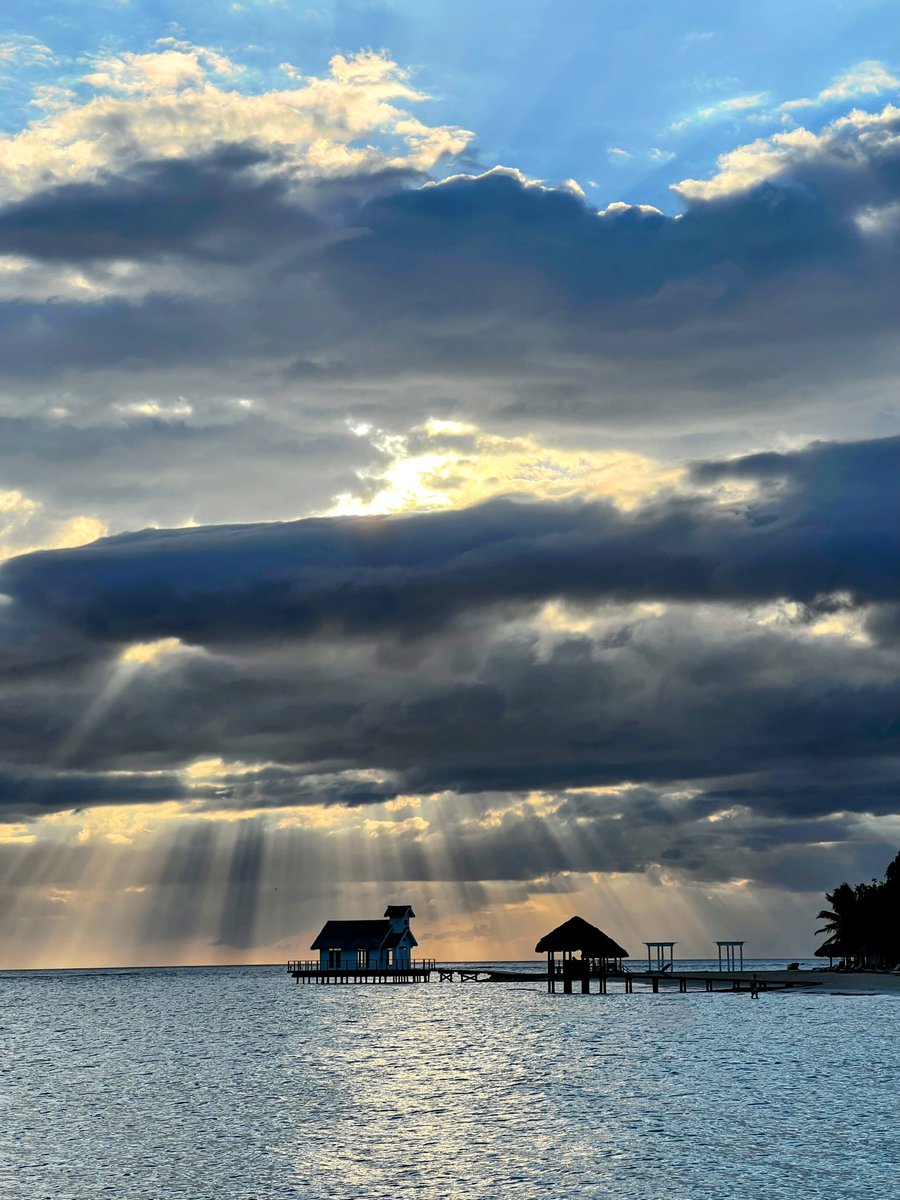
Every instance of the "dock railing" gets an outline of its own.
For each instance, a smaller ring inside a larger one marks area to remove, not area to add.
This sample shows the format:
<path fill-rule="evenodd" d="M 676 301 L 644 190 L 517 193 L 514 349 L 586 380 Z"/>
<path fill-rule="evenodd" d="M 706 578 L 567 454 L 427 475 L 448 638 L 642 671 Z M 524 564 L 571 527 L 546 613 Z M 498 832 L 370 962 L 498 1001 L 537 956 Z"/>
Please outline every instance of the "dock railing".
<path fill-rule="evenodd" d="M 288 962 L 287 967 L 288 972 L 292 974 L 309 974 L 318 973 L 330 975 L 344 973 L 367 972 L 389 973 L 394 972 L 400 973 L 433 971 L 437 969 L 437 959 L 422 959 L 412 960 L 407 964 L 393 964 L 389 966 L 367 966 L 362 964 L 347 966 L 323 966 L 319 960 L 293 960 Z"/>

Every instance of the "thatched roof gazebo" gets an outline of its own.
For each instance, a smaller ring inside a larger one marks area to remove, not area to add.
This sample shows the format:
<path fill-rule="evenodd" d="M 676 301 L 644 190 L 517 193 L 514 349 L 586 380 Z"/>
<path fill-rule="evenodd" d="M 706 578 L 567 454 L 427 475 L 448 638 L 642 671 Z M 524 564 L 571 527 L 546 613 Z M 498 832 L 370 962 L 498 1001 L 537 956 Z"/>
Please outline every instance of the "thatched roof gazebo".
<path fill-rule="evenodd" d="M 548 991 L 555 992 L 557 977 L 562 979 L 564 993 L 571 994 L 573 978 L 581 979 L 583 993 L 589 992 L 589 981 L 592 975 L 601 978 L 601 992 L 605 990 L 605 978 L 611 971 L 622 971 L 622 960 L 629 956 L 627 951 L 601 930 L 578 916 L 574 916 L 540 939 L 535 949 L 536 953 L 546 953 L 548 957 Z M 574 957 L 577 952 L 581 958 Z"/>
<path fill-rule="evenodd" d="M 816 957 L 829 957 L 829 967 L 833 967 L 835 958 L 846 965 L 852 963 L 859 953 L 859 949 L 830 939 L 813 952 Z"/>

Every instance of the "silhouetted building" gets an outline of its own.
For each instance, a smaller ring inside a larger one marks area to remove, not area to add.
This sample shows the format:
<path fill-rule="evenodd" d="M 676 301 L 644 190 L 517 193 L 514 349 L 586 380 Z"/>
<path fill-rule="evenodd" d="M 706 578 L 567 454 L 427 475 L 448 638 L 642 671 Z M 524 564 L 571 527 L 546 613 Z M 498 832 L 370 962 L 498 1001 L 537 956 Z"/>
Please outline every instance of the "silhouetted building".
<path fill-rule="evenodd" d="M 589 992 L 589 980 L 593 976 L 604 980 L 607 974 L 622 971 L 622 960 L 628 957 L 628 952 L 602 931 L 578 916 L 574 916 L 542 938 L 536 946 L 536 953 L 546 953 L 548 957 L 548 991 L 555 992 L 557 978 L 562 980 L 564 993 L 571 993 L 573 980 L 580 980 L 582 992 Z"/>
<path fill-rule="evenodd" d="M 310 948 L 320 952 L 320 966 L 322 970 L 347 969 L 405 968 L 410 966 L 412 948 L 418 945 L 408 923 L 415 915 L 410 905 L 388 905 L 382 920 L 328 920 Z"/>

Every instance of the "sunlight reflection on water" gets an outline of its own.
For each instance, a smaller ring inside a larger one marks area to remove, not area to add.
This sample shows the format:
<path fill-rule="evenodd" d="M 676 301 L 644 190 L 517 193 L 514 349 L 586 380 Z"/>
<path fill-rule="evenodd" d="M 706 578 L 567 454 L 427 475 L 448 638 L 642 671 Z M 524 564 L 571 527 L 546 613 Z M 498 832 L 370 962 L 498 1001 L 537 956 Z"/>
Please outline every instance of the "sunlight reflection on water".
<path fill-rule="evenodd" d="M 0 977 L 0 1192 L 5 1200 L 131 1198 L 393 1198 L 495 1200 L 554 1192 L 563 1197 L 761 1197 L 886 1198 L 897 1175 L 898 997 L 769 994 L 753 1003 L 746 994 L 548 996 L 540 984 L 441 984 L 401 987 L 296 987 L 279 967 L 103 973 L 6 973 Z"/>

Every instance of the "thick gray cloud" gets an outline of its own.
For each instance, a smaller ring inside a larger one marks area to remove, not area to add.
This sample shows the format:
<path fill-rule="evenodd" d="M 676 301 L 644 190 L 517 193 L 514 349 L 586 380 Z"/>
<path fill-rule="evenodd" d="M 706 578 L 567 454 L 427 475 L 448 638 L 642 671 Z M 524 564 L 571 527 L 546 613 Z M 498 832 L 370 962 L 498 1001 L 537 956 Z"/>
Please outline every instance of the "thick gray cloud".
<path fill-rule="evenodd" d="M 19 771 L 0 770 L 0 812 L 4 821 L 27 819 L 41 814 L 111 805 L 154 803 L 188 799 L 191 795 L 179 777 L 169 774 L 140 774 L 124 775 L 78 772 L 56 772 L 45 770 Z"/>
<path fill-rule="evenodd" d="M 208 523 L 232 519 L 266 520 L 274 510 L 297 515 L 318 507 L 323 500 L 358 486 L 357 472 L 371 462 L 371 450 L 360 438 L 334 426 L 301 432 L 266 413 L 234 405 L 214 418 L 205 414 L 169 417 L 120 412 L 109 423 L 81 425 L 60 418 L 0 417 L 0 478 L 4 487 L 42 498 L 44 511 L 60 520 L 75 513 L 101 514 L 116 528 L 139 528 L 150 520 L 164 524 Z"/>
<path fill-rule="evenodd" d="M 661 420 L 679 427 L 688 411 L 713 426 L 777 408 L 822 412 L 866 383 L 870 414 L 886 403 L 881 384 L 898 370 L 892 315 L 898 299 L 897 240 L 888 217 L 898 193 L 897 151 L 886 119 L 874 138 L 853 127 L 752 188 L 707 199 L 691 199 L 679 218 L 635 207 L 597 213 L 571 192 L 528 185 L 511 172 L 453 178 L 433 187 L 391 171 L 335 180 L 299 180 L 260 150 L 235 146 L 205 160 L 145 163 L 123 176 L 53 189 L 0 211 L 0 244 L 39 261 L 99 268 L 113 257 L 214 269 L 212 293 L 186 295 L 175 279 L 142 298 L 11 303 L 0 311 L 3 371 L 21 387 L 29 380 L 124 371 L 162 388 L 169 372 L 205 366 L 211 391 L 251 386 L 279 401 L 301 389 L 304 408 L 349 408 L 392 419 L 438 405 L 465 415 L 517 423 L 607 422 L 634 427 Z"/>
<path fill-rule="evenodd" d="M 417 178 L 408 170 L 370 171 L 352 179 L 297 180 L 287 167 L 278 172 L 272 153 L 246 144 L 223 147 L 203 159 L 172 158 L 136 164 L 126 176 L 108 173 L 97 182 L 57 185 L 0 209 L 0 253 L 23 255 L 38 260 L 79 263 L 108 259 L 148 260 L 184 256 L 202 261 L 242 264 L 270 255 L 278 248 L 298 254 L 347 236 L 347 227 L 365 201 Z"/>
<path fill-rule="evenodd" d="M 207 756 L 283 765 L 222 778 L 206 796 L 209 804 L 251 807 L 316 803 L 371 804 L 408 790 L 473 792 L 618 784 L 638 780 L 672 784 L 711 778 L 729 805 L 742 791 L 760 808 L 809 816 L 831 811 L 827 805 L 889 813 L 899 737 L 891 717 L 900 699 L 896 659 L 877 649 L 746 624 L 743 618 L 673 612 L 666 617 L 634 619 L 597 634 L 565 637 L 546 648 L 536 633 L 472 630 L 467 638 L 432 639 L 406 660 L 363 641 L 354 647 L 334 641 L 263 655 L 189 656 L 135 674 L 91 726 L 81 725 L 86 699 L 104 691 L 109 667 L 64 690 L 6 679 L 0 713 L 10 731 L 4 753 L 25 765 L 65 747 L 64 765 L 81 770 L 167 770 Z M 375 770 L 375 780 L 352 773 Z"/>
<path fill-rule="evenodd" d="M 369 810 L 400 795 L 448 793 L 446 868 L 454 878 L 533 878 L 570 870 L 644 871 L 654 862 L 697 878 L 720 879 L 735 871 L 781 886 L 819 877 L 840 850 L 803 872 L 784 847 L 866 841 L 860 822 L 894 815 L 900 786 L 900 659 L 892 642 L 822 634 L 814 624 L 823 618 L 862 621 L 897 597 L 897 439 L 871 443 L 815 445 L 802 452 L 696 464 L 692 475 L 707 488 L 753 482 L 750 498 L 673 497 L 625 514 L 609 506 L 497 502 L 468 510 L 372 520 L 322 519 L 291 524 L 152 531 L 12 560 L 3 568 L 1 705 L 6 771 L 2 807 L 15 818 L 77 806 L 179 799 L 213 811 L 333 805 Z M 639 784 L 621 793 L 567 792 L 550 827 L 537 817 L 504 821 L 499 831 L 454 826 L 482 796 L 618 787 Z M 119 662 L 120 650 L 131 642 L 175 637 L 190 644 L 143 665 Z M 412 832 L 393 844 L 405 878 L 426 877 L 433 864 Z M 551 597 L 563 599 L 578 630 L 534 623 L 536 608 Z M 204 757 L 225 760 L 213 777 L 191 781 L 180 770 Z M 235 851 L 235 870 L 263 869 L 257 843 Z M 759 624 L 759 603 L 795 601 L 790 609 Z M 647 600 L 668 602 L 665 612 L 631 607 Z"/>
<path fill-rule="evenodd" d="M 428 631 L 469 609 L 534 603 L 559 597 L 575 600 L 695 600 L 749 602 L 784 599 L 828 607 L 839 593 L 855 604 L 900 600 L 900 535 L 894 516 L 900 502 L 900 438 L 880 442 L 821 446 L 793 455 L 764 455 L 729 463 L 697 465 L 695 475 L 707 481 L 731 476 L 778 484 L 749 502 L 727 504 L 699 497 L 674 497 L 625 513 L 608 504 L 528 503 L 498 499 L 470 509 L 388 517 L 311 519 L 292 523 L 152 531 L 109 538 L 85 547 L 20 556 L 0 568 L 0 587 L 21 610 L 89 638 L 120 643 L 174 637 L 199 646 L 312 635 L 328 629 L 360 634 Z"/>

